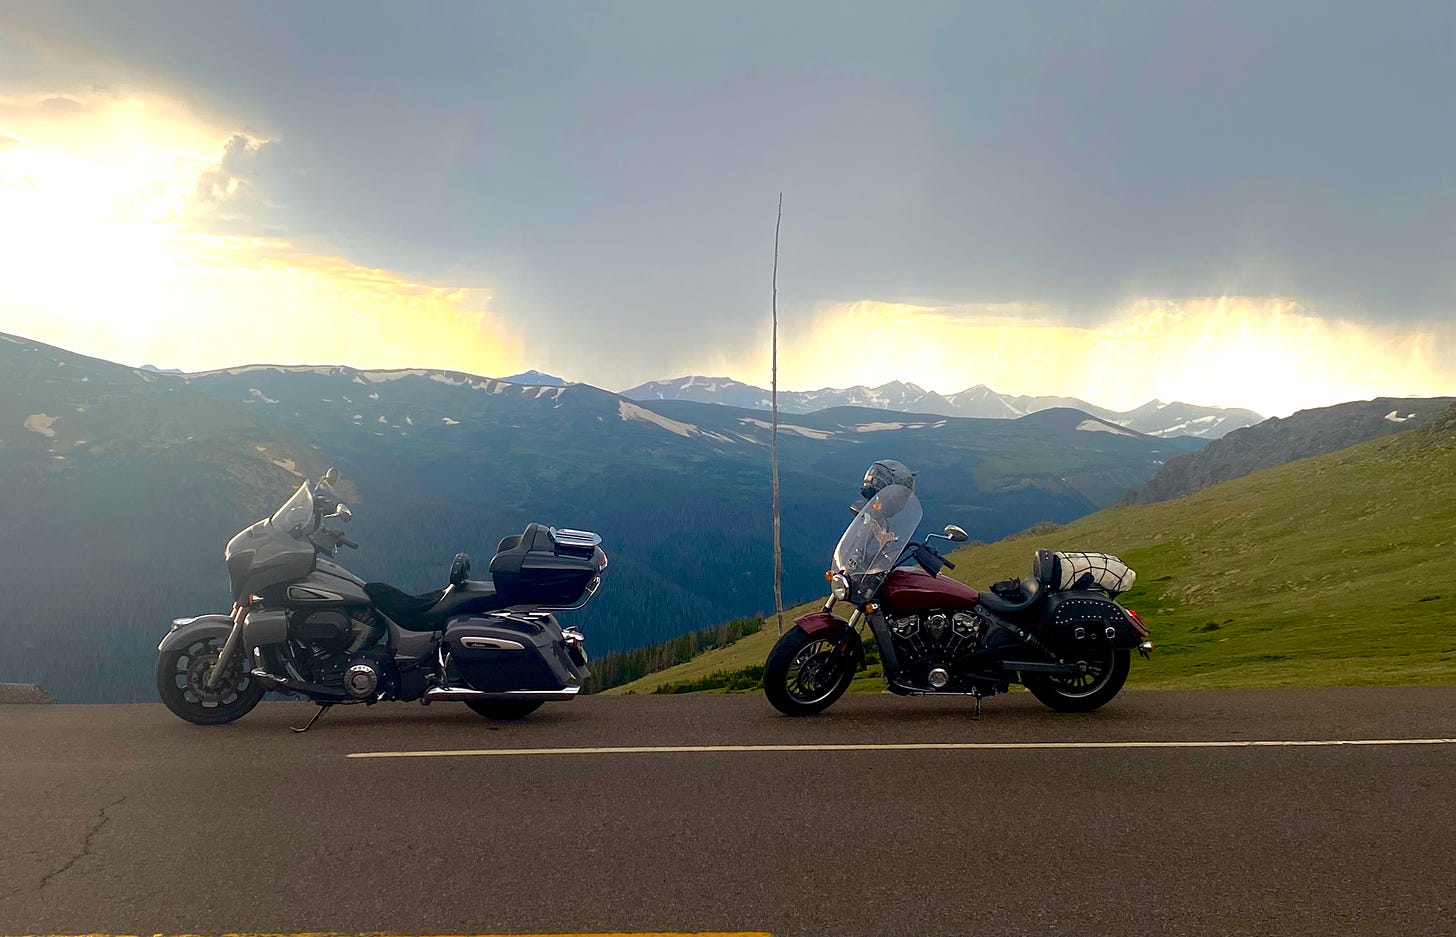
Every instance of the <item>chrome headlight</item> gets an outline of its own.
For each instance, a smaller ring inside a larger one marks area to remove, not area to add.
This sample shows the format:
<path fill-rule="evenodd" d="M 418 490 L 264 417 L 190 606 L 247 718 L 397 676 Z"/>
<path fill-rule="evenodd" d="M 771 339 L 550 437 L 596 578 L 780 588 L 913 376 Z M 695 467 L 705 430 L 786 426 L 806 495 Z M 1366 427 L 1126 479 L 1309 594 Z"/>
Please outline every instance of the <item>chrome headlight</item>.
<path fill-rule="evenodd" d="M 849 593 L 849 582 L 846 576 L 841 573 L 835 573 L 831 579 L 831 592 L 835 600 L 839 601 L 843 601 L 847 600 Z"/>

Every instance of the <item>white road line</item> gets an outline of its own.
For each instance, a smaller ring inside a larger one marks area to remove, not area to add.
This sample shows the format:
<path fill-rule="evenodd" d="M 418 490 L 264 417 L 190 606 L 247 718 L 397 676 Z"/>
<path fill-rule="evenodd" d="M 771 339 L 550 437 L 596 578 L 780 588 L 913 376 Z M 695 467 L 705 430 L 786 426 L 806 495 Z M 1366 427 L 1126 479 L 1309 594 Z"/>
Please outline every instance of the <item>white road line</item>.
<path fill-rule="evenodd" d="M 929 743 L 874 743 L 850 744 L 657 746 L 413 751 L 391 751 L 348 753 L 347 758 L 401 758 L 643 754 L 828 752 L 855 751 L 929 751 L 1115 749 L 1139 749 L 1382 746 L 1411 746 L 1456 745 L 1456 738 L 1427 738 L 1420 739 L 1290 740 L 1194 740 L 1083 742 Z"/>

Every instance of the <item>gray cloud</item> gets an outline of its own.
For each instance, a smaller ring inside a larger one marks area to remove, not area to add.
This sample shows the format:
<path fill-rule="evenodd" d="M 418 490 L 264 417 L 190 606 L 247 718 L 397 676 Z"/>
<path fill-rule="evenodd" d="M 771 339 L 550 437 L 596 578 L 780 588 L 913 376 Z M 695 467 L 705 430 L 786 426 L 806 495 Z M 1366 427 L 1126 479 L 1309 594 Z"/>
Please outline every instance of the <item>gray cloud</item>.
<path fill-rule="evenodd" d="M 1095 317 L 1135 295 L 1298 295 L 1317 313 L 1384 321 L 1447 318 L 1456 300 L 1455 124 L 1446 115 L 1456 76 L 1456 8 L 1449 4 L 1257 3 L 969 6 L 964 4 L 598 4 L 45 4 L 11 4 L 11 38 L 30 49 L 32 72 L 155 85 L 272 142 L 260 147 L 231 144 L 211 185 L 236 178 L 242 197 L 210 202 L 216 224 L 285 232 L 367 263 L 427 278 L 492 285 L 501 311 L 528 335 L 534 363 L 621 385 L 752 346 L 766 305 L 774 200 L 786 192 L 780 302 L 791 327 L 821 302 L 858 299 L 1045 303 Z"/>

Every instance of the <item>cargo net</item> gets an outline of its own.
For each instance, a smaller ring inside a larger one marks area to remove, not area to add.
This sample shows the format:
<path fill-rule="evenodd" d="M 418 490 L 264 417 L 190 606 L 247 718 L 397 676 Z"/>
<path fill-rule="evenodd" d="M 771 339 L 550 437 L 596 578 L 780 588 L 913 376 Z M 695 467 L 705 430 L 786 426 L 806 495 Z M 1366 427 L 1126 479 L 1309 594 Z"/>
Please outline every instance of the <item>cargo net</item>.
<path fill-rule="evenodd" d="M 1135 572 L 1114 555 L 1099 553 L 1059 553 L 1057 555 L 1059 576 L 1057 585 L 1060 590 L 1072 590 L 1099 589 L 1114 595 L 1127 591 L 1135 581 Z"/>

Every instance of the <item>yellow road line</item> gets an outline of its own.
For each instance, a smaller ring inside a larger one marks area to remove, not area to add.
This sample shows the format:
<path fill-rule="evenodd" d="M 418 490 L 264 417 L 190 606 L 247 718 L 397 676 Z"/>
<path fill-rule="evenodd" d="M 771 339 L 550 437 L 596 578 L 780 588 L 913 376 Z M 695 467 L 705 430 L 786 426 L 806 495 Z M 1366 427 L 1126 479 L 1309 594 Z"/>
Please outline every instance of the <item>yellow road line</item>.
<path fill-rule="evenodd" d="M 11 935 L 11 937 L 773 937 L 768 932 L 636 932 L 542 933 L 507 935 L 502 934 L 488 935 L 400 935 L 378 934 L 340 934 L 329 932 L 296 934 L 246 934 L 230 933 L 218 935 L 113 935 L 97 934 L 75 935 Z"/>
<path fill-rule="evenodd" d="M 482 750 L 389 751 L 349 753 L 346 758 L 397 758 L 639 754 L 906 751 L 1048 750 L 1160 749 L 1304 747 L 1387 746 L 1417 746 L 1456 745 L 1456 738 L 1429 738 L 1421 739 L 1291 740 L 1221 740 L 1078 742 L 937 743 L 881 743 L 844 744 L 651 746 L 615 747 L 490 749 Z"/>

